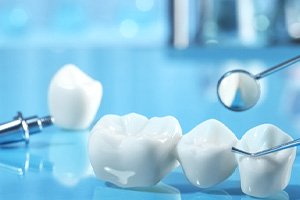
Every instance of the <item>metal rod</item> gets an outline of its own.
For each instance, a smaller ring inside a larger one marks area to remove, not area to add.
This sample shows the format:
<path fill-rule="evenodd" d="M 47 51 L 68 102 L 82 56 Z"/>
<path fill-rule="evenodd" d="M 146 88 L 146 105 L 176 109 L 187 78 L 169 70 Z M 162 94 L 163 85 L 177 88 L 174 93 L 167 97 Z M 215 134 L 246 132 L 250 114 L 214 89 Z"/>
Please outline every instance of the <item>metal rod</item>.
<path fill-rule="evenodd" d="M 256 75 L 255 74 L 255 79 L 257 79 L 257 80 L 265 77 L 272 74 L 285 68 L 299 61 L 300 61 L 300 55 L 299 55 L 295 57 L 283 62 L 272 67 Z"/>
<path fill-rule="evenodd" d="M 300 144 L 300 138 L 280 145 L 275 146 L 271 148 L 261 151 L 253 153 L 244 151 L 234 147 L 232 147 L 232 152 L 243 155 L 251 157 L 258 157 L 266 155 L 272 153 L 297 146 L 299 146 Z"/>

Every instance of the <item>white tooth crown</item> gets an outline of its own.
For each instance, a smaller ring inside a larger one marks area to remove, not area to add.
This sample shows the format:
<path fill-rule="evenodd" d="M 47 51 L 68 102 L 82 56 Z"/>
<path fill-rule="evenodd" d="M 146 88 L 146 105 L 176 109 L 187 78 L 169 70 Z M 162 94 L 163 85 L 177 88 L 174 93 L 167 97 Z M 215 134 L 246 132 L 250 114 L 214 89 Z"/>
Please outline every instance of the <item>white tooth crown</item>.
<path fill-rule="evenodd" d="M 238 155 L 236 156 L 238 161 L 241 180 L 241 187 L 243 192 L 251 196 L 260 197 L 268 197 L 284 189 L 288 184 L 290 177 L 293 163 L 295 158 L 296 152 L 295 147 L 256 158 Z M 258 152 L 292 140 L 290 136 L 275 126 L 270 124 L 264 124 L 253 128 L 246 132 L 246 133 L 238 143 L 237 147 L 243 150 L 251 152 Z"/>
<path fill-rule="evenodd" d="M 168 173 L 178 165 L 175 152 L 176 145 L 182 136 L 182 131 L 178 121 L 173 117 L 169 116 L 160 118 L 156 117 L 149 119 L 141 115 L 133 113 L 124 116 L 108 115 L 101 118 L 91 131 L 91 135 L 89 141 L 89 155 L 91 163 L 95 173 L 98 178 L 112 183 L 121 187 L 137 187 L 150 186 L 157 183 Z"/>
<path fill-rule="evenodd" d="M 55 124 L 63 128 L 68 129 L 85 129 L 89 127 L 93 120 L 98 110 L 101 101 L 102 95 L 102 86 L 100 82 L 93 79 L 87 75 L 74 65 L 70 64 L 64 66 L 56 73 L 52 79 L 49 87 L 48 96 L 48 102 L 50 113 L 55 119 Z"/>
<path fill-rule="evenodd" d="M 213 119 L 210 119 L 200 124 L 188 133 L 184 135 L 178 144 L 177 147 L 178 158 L 183 168 L 185 174 L 189 181 L 194 185 L 201 188 L 207 188 L 219 183 L 231 175 L 235 169 L 237 165 L 234 154 L 231 151 L 231 147 L 235 145 L 237 141 L 236 137 L 225 125 L 218 121 Z"/>

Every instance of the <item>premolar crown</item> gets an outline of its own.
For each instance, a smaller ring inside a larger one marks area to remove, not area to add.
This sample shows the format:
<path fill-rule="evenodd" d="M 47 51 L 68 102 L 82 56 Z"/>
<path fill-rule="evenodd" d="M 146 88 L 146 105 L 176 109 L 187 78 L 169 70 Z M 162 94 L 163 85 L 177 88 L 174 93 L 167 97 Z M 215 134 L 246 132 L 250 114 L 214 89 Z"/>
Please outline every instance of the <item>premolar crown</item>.
<path fill-rule="evenodd" d="M 77 67 L 71 64 L 69 64 L 64 66 L 56 73 L 52 79 L 49 87 L 48 96 L 48 101 L 49 109 L 51 114 L 55 119 L 55 124 L 63 128 L 68 129 L 85 129 L 89 127 L 93 120 L 99 108 L 102 97 L 102 86 L 100 82 L 93 79 L 83 72 Z"/>
<path fill-rule="evenodd" d="M 185 174 L 189 181 L 194 185 L 201 188 L 207 188 L 215 185 L 221 182 L 231 175 L 235 169 L 237 165 L 234 154 L 231 151 L 231 147 L 235 145 L 237 141 L 236 136 L 222 123 L 214 119 L 205 121 L 197 126 L 187 134 L 183 136 L 177 146 L 178 159 L 182 166 Z"/>
<path fill-rule="evenodd" d="M 291 172 L 296 153 L 296 148 L 292 148 L 259 157 L 250 157 L 239 155 L 236 156 L 238 161 L 241 180 L 241 187 L 243 192 L 251 196 L 265 198 L 283 190 L 287 186 L 290 179 Z M 253 128 L 246 132 L 237 145 L 238 148 L 249 152 L 257 152 L 291 141 L 291 137 L 276 126 L 269 124 L 264 124 Z"/>

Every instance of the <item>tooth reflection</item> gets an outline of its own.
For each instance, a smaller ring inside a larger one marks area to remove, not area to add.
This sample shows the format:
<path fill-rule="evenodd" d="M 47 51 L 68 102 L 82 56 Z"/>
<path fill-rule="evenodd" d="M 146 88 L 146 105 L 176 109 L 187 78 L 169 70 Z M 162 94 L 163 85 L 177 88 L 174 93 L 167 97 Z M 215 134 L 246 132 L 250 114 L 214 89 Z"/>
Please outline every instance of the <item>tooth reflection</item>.
<path fill-rule="evenodd" d="M 88 131 L 80 132 L 66 132 L 60 130 L 52 134 L 52 138 L 50 140 L 51 145 L 49 147 L 49 160 L 54 164 L 53 171 L 53 176 L 57 181 L 66 186 L 74 186 L 79 182 L 81 178 L 88 176 L 91 171 L 91 169 L 88 158 L 87 153 L 87 148 L 86 150 L 87 145 Z"/>
<path fill-rule="evenodd" d="M 191 200 L 198 200 L 202 199 L 209 200 L 217 200 L 222 199 L 227 200 L 231 200 L 233 199 L 231 195 L 228 194 L 225 190 L 209 189 L 207 190 L 205 190 L 200 193 L 195 193 L 191 198 Z"/>
<path fill-rule="evenodd" d="M 26 175 L 29 171 L 36 172 L 51 172 L 53 167 L 51 162 L 48 161 L 43 159 L 42 157 L 29 153 L 27 149 L 11 148 L 1 148 L 0 151 L 0 171 L 5 171 L 9 173 L 12 173 L 17 175 L 22 176 Z"/>
<path fill-rule="evenodd" d="M 287 192 L 283 191 L 280 192 L 274 195 L 267 198 L 264 198 L 264 200 L 289 200 L 289 196 Z M 258 199 L 253 197 L 247 196 L 244 197 L 240 200 L 256 200 Z"/>
<path fill-rule="evenodd" d="M 94 193 L 93 200 L 107 200 L 122 199 L 126 196 L 126 199 L 141 199 L 146 200 L 150 199 L 171 200 L 181 200 L 181 197 L 180 192 L 178 189 L 166 184 L 160 182 L 156 185 L 151 187 L 128 189 L 119 188 L 113 185 L 108 183 L 102 186 L 96 187 L 94 191 Z"/>

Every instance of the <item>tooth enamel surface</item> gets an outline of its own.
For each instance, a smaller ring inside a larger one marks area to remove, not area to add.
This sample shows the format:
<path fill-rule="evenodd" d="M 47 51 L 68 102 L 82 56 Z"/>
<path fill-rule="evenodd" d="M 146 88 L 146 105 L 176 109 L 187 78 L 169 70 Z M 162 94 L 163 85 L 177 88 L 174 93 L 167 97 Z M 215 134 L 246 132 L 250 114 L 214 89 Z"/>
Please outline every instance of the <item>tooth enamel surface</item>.
<path fill-rule="evenodd" d="M 48 104 L 51 115 L 55 118 L 55 124 L 63 128 L 68 129 L 85 129 L 89 127 L 93 120 L 98 110 L 101 101 L 102 95 L 102 86 L 100 82 L 94 80 L 74 65 L 70 64 L 64 66 L 56 73 L 52 79 L 49 87 L 48 96 Z"/>
<path fill-rule="evenodd" d="M 201 188 L 205 188 L 210 187 L 221 182 L 231 175 L 237 165 L 234 154 L 231 151 L 232 146 L 236 144 L 237 140 L 236 136 L 222 123 L 214 119 L 210 119 L 200 124 L 188 133 L 182 137 L 177 146 L 178 159 L 188 180 L 194 185 Z"/>
<path fill-rule="evenodd" d="M 160 118 L 156 117 L 150 119 L 138 114 L 132 113 L 124 116 L 111 115 L 107 115 L 101 118 L 93 128 L 91 134 L 89 141 L 89 155 L 91 163 L 95 173 L 98 178 L 112 183 L 121 187 L 137 187 L 150 186 L 157 183 L 168 173 L 178 165 L 176 158 L 176 145 L 182 136 L 182 131 L 178 121 L 173 117 L 169 116 Z"/>
<path fill-rule="evenodd" d="M 251 196 L 260 197 L 267 197 L 283 190 L 288 184 L 290 178 L 292 166 L 295 158 L 296 152 L 296 148 L 292 148 L 260 157 L 254 158 L 238 155 L 236 156 L 238 161 L 241 180 L 241 187 L 243 192 Z M 255 152 L 261 151 L 292 140 L 290 136 L 275 126 L 270 124 L 264 124 L 253 128 L 246 132 L 246 133 L 238 143 L 237 147 L 244 151 Z"/>

